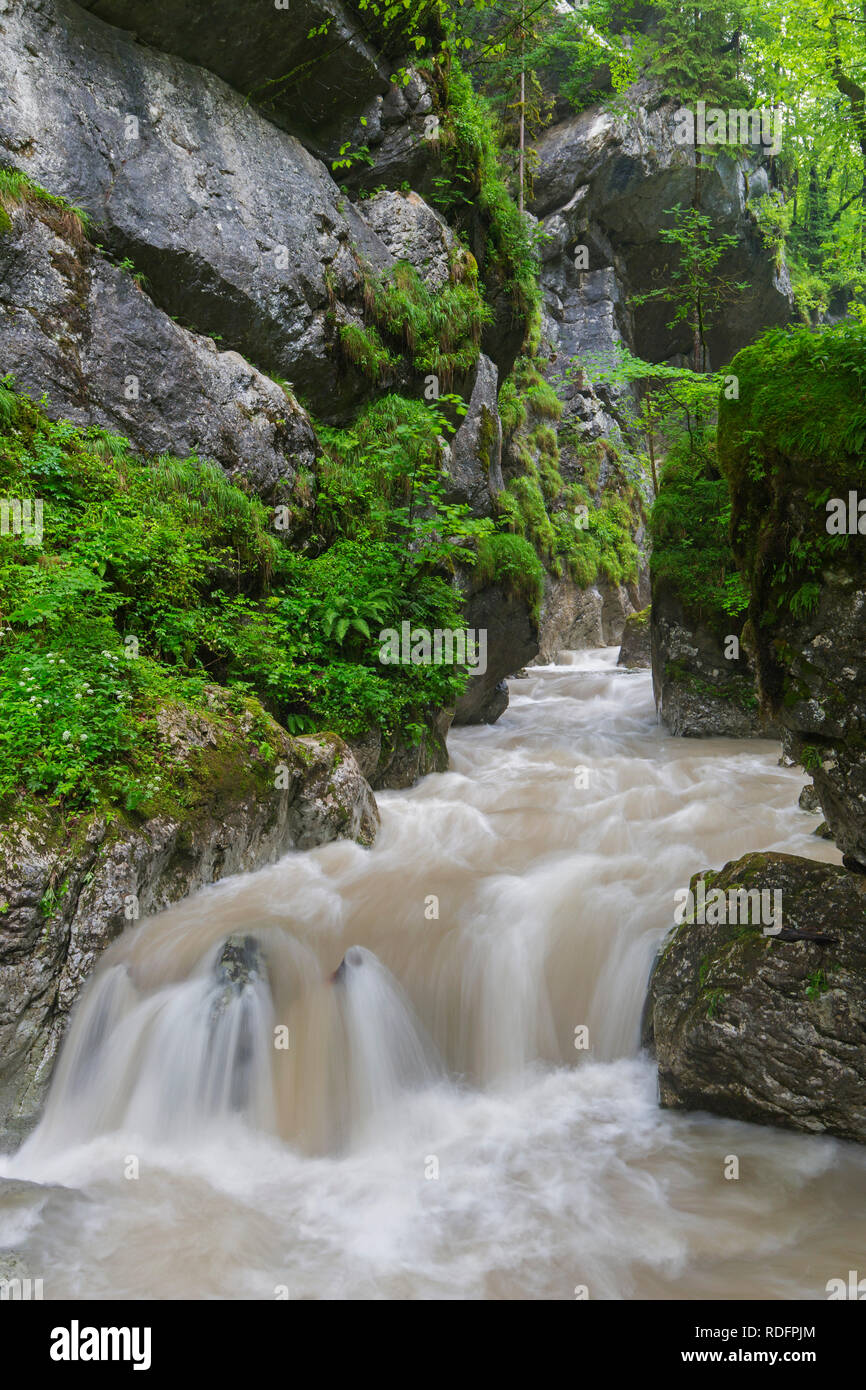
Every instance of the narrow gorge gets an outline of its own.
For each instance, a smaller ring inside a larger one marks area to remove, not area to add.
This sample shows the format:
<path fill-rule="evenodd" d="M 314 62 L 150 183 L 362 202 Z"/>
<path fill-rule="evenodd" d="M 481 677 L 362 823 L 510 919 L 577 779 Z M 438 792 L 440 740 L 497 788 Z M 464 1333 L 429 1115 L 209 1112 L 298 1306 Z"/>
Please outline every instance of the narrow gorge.
<path fill-rule="evenodd" d="M 243 8 L 114 0 L 0 0 L 0 1244 L 1 1300 L 218 1300 L 797 1301 L 860 1297 L 866 1178 L 866 40 L 854 0 L 802 0 L 795 35 L 782 0 L 460 4 L 256 0 Z"/>

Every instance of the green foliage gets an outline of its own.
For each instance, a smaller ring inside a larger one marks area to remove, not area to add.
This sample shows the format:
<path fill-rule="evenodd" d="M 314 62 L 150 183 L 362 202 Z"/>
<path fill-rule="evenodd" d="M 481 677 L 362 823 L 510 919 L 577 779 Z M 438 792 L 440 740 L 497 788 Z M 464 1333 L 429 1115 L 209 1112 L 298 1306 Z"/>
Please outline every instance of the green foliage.
<path fill-rule="evenodd" d="M 638 307 L 658 299 L 672 307 L 672 316 L 666 327 L 672 330 L 682 323 L 690 332 L 694 371 L 702 373 L 706 371 L 707 351 L 706 336 L 724 306 L 749 289 L 748 283 L 733 281 L 719 270 L 719 264 L 737 244 L 737 236 L 716 232 L 711 217 L 693 207 L 684 209 L 679 204 L 665 212 L 674 219 L 673 227 L 660 229 L 659 239 L 676 249 L 673 262 L 667 269 L 665 284 L 644 294 L 634 296 L 632 302 Z"/>
<path fill-rule="evenodd" d="M 484 254 L 479 267 L 489 300 L 498 291 L 503 291 L 512 301 L 516 313 L 524 322 L 526 336 L 540 299 L 537 250 L 527 224 L 510 193 L 503 175 L 489 103 L 475 91 L 468 75 L 454 58 L 442 73 L 445 90 L 440 139 L 443 173 L 436 179 L 434 200 L 457 226 L 470 232 L 479 213 L 485 221 Z"/>
<path fill-rule="evenodd" d="M 755 11 L 746 0 L 706 0 L 698 7 L 684 4 L 679 0 L 654 0 L 652 7 L 654 26 L 652 47 L 646 51 L 648 71 L 660 84 L 665 94 L 685 104 L 702 99 L 709 104 L 735 108 L 751 105 L 751 93 L 748 81 L 744 79 L 741 52 L 741 37 Z"/>
<path fill-rule="evenodd" d="M 10 168 L 0 168 L 0 212 L 4 219 L 0 223 L 0 234 L 9 230 L 9 212 L 16 207 L 28 207 L 51 222 L 60 231 L 75 241 L 82 241 L 91 229 L 91 219 L 82 209 L 71 204 L 63 197 L 52 194 L 36 183 L 26 173 Z"/>
<path fill-rule="evenodd" d="M 847 501 L 849 490 L 862 491 L 866 466 L 866 325 L 854 322 L 814 331 L 804 327 L 772 331 L 735 357 L 730 367 L 740 381 L 740 400 L 721 403 L 719 422 L 719 462 L 731 487 L 733 536 L 760 620 L 759 636 L 763 653 L 762 684 L 774 701 L 784 698 L 784 677 L 769 649 L 776 625 L 788 612 L 801 619 L 816 609 L 828 566 L 860 573 L 858 537 L 827 532 L 827 502 L 832 496 Z"/>
<path fill-rule="evenodd" d="M 409 354 L 414 367 L 421 374 L 435 374 L 447 390 L 456 376 L 468 373 L 478 361 L 482 326 L 490 321 L 491 313 L 478 288 L 476 260 L 467 252 L 459 248 L 452 256 L 448 283 L 436 289 L 430 289 L 409 262 L 401 261 L 386 275 L 378 276 L 368 268 L 365 274 L 365 294 L 368 314 L 374 326 L 370 332 L 378 338 L 378 332 L 391 336 Z"/>
<path fill-rule="evenodd" d="M 360 369 L 371 381 L 378 382 L 398 365 L 398 361 L 384 345 L 376 328 L 350 323 L 340 325 L 339 332 L 340 344 L 347 359 Z"/>
<path fill-rule="evenodd" d="M 734 561 L 729 538 L 731 503 L 727 480 L 718 472 L 714 437 L 708 433 L 695 444 L 684 436 L 671 450 L 663 468 L 659 491 L 651 512 L 649 526 L 652 543 L 652 571 L 654 588 L 658 582 L 669 582 L 687 609 L 701 618 L 719 634 L 726 634 L 748 606 L 748 593 Z"/>
<path fill-rule="evenodd" d="M 535 549 L 522 537 L 512 534 L 500 532 L 484 537 L 478 545 L 477 576 L 484 584 L 499 582 L 509 592 L 525 600 L 534 616 L 538 617 L 544 590 L 544 571 Z"/>
<path fill-rule="evenodd" d="M 567 571 L 580 587 L 589 587 L 602 575 L 619 584 L 637 578 L 638 553 L 633 536 L 642 507 L 640 492 L 641 472 L 621 449 L 602 439 L 585 443 L 566 434 L 570 455 L 586 459 L 583 483 L 567 484 L 562 476 L 559 435 L 553 425 L 560 421 L 564 409 L 555 388 L 543 378 L 534 359 L 525 356 L 518 359 L 513 373 L 499 391 L 499 408 L 511 456 L 519 460 L 522 471 L 508 480 L 505 491 L 496 499 L 500 521 L 509 531 L 526 539 L 557 578 Z M 609 484 L 595 501 L 593 495 L 602 458 L 609 460 Z"/>
<path fill-rule="evenodd" d="M 356 164 L 363 164 L 372 165 L 374 162 L 370 154 L 369 147 L 365 145 L 352 149 L 351 142 L 344 142 L 340 147 L 338 157 L 331 161 L 331 167 L 333 171 L 346 170 L 350 169 Z M 362 119 L 362 125 L 367 123 Z"/>
<path fill-rule="evenodd" d="M 731 481 L 739 485 L 746 474 L 756 480 L 767 476 L 774 463 L 784 458 L 791 467 L 795 481 L 811 487 L 815 482 L 815 463 L 821 461 L 821 482 L 838 491 L 862 481 L 862 462 L 866 448 L 866 327 L 854 322 L 812 331 L 805 327 L 770 330 L 754 345 L 738 353 L 729 370 L 740 378 L 740 401 L 722 402 L 720 417 L 720 459 Z"/>
<path fill-rule="evenodd" d="M 465 685 L 465 674 L 449 666 L 384 666 L 378 659 L 380 625 L 460 628 L 459 594 L 447 576 L 447 567 L 474 560 L 475 546 L 492 528 L 444 500 L 439 440 L 454 428 L 442 411 L 456 415 L 457 402 L 448 398 L 441 410 L 391 397 L 372 406 L 353 431 L 327 437 L 319 509 L 320 533 L 306 554 L 287 549 L 280 540 L 268 508 L 229 482 L 215 465 L 195 459 L 140 459 L 121 436 L 50 420 L 5 382 L 0 389 L 0 495 L 43 500 L 43 543 L 34 546 L 17 534 L 0 538 L 0 799 L 29 792 L 72 807 L 101 802 L 143 813 L 176 788 L 177 774 L 155 719 L 160 708 L 207 712 L 205 689 L 219 683 L 245 701 L 254 723 L 268 710 L 294 733 L 328 728 L 352 736 L 376 725 L 389 736 L 416 726 L 421 709 L 452 702 Z"/>
<path fill-rule="evenodd" d="M 617 387 L 630 386 L 638 389 L 637 421 L 647 440 L 655 488 L 658 484 L 655 465 L 656 453 L 665 439 L 678 437 L 684 429 L 691 439 L 701 435 L 714 420 L 719 392 L 725 387 L 727 371 L 712 374 L 700 373 L 687 368 L 675 368 L 663 363 L 653 364 L 635 356 L 621 343 L 614 351 L 583 357 L 569 367 L 568 376 L 580 378 L 586 371 L 594 382 Z"/>
<path fill-rule="evenodd" d="M 806 995 L 810 1000 L 814 1000 L 818 998 L 827 991 L 829 987 L 825 973 L 822 968 L 818 968 L 807 976 L 806 981 Z"/>

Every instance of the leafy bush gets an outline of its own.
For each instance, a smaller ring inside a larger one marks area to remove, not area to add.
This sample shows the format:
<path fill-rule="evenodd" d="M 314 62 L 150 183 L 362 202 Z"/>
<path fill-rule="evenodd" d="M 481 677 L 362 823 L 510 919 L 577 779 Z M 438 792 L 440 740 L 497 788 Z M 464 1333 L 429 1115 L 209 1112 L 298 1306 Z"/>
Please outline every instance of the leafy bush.
<path fill-rule="evenodd" d="M 830 496 L 847 500 L 849 490 L 862 491 L 866 469 L 866 324 L 852 322 L 816 330 L 805 327 L 772 330 L 733 359 L 730 370 L 740 378 L 740 400 L 719 403 L 719 462 L 730 485 L 733 502 L 733 537 L 767 627 L 784 610 L 799 615 L 813 611 L 817 603 L 823 571 L 829 563 L 857 565 L 848 534 L 828 534 L 826 504 Z"/>
<path fill-rule="evenodd" d="M 452 221 L 469 225 L 479 211 L 486 221 L 485 255 L 479 267 L 490 297 L 490 292 L 502 287 L 525 322 L 527 333 L 540 300 L 537 251 L 528 227 L 507 187 L 499 160 L 494 122 L 486 99 L 474 91 L 471 80 L 453 57 L 442 77 L 445 93 L 442 109 L 441 145 L 443 173 L 436 181 L 435 200 Z"/>
<path fill-rule="evenodd" d="M 438 438 L 454 427 L 438 409 L 390 396 L 369 409 L 352 431 L 328 435 L 318 506 L 319 532 L 305 554 L 287 549 L 263 504 L 226 480 L 218 467 L 196 459 L 140 459 L 122 437 L 51 420 L 6 384 L 0 394 L 0 496 L 43 501 L 42 545 L 28 544 L 23 534 L 0 537 L 0 798 L 26 792 L 50 796 L 70 807 L 104 800 L 143 811 L 173 777 L 155 718 L 164 705 L 207 710 L 205 684 L 225 684 L 256 710 L 268 709 L 293 733 L 329 728 L 351 737 L 375 725 L 389 735 L 416 726 L 421 709 L 452 702 L 465 684 L 466 674 L 448 666 L 385 666 L 378 660 L 380 626 L 460 627 L 459 593 L 446 574 L 456 555 L 471 564 L 475 545 L 492 527 L 444 501 Z"/>
<path fill-rule="evenodd" d="M 91 219 L 82 209 L 71 204 L 63 197 L 52 194 L 36 183 L 25 173 L 15 169 L 0 168 L 0 234 L 7 232 L 11 225 L 9 213 L 14 207 L 27 207 L 37 212 L 63 235 L 76 242 L 83 241 L 91 228 Z"/>
<path fill-rule="evenodd" d="M 693 441 L 685 437 L 672 447 L 662 471 L 659 492 L 651 512 L 649 526 L 652 543 L 652 581 L 669 581 L 687 608 L 718 630 L 729 631 L 729 619 L 742 613 L 748 605 L 748 593 L 734 561 L 730 543 L 731 500 L 727 482 L 717 469 L 714 436 L 706 435 Z"/>
<path fill-rule="evenodd" d="M 451 277 L 447 283 L 435 290 L 428 287 L 411 264 L 402 260 L 387 274 L 378 276 L 368 269 L 365 276 L 366 302 L 376 331 L 390 335 L 410 354 L 414 368 L 421 374 L 436 373 L 445 387 L 450 387 L 456 375 L 468 373 L 478 360 L 482 327 L 492 316 L 478 288 L 476 262 L 468 252 L 458 250 L 451 256 Z"/>

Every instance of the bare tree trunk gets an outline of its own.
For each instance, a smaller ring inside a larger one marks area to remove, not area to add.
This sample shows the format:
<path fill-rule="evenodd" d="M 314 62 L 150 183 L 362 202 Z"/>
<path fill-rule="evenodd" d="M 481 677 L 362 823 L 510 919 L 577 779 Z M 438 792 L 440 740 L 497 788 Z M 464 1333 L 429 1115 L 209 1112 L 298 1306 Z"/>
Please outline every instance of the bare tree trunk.
<path fill-rule="evenodd" d="M 658 496 L 658 482 L 654 440 L 655 420 L 652 403 L 649 399 L 645 397 L 645 403 L 647 423 L 647 436 L 652 475 L 654 498 Z"/>
<path fill-rule="evenodd" d="M 519 144 L 519 209 L 522 215 L 524 209 L 524 180 L 525 158 L 525 32 L 523 28 L 523 24 L 525 13 L 525 5 L 521 6 L 521 54 L 520 89 Z"/>

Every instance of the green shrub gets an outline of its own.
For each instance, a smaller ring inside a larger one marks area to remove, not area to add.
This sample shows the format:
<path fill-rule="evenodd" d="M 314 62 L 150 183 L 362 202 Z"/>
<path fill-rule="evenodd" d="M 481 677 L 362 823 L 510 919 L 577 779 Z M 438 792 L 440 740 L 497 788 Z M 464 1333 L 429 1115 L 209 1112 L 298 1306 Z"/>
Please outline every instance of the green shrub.
<path fill-rule="evenodd" d="M 686 435 L 672 447 L 662 470 L 658 495 L 651 511 L 649 527 L 652 540 L 652 580 L 670 582 L 686 608 L 720 632 L 730 630 L 730 619 L 742 614 L 748 604 L 748 594 L 734 560 L 730 542 L 731 502 L 727 480 L 717 472 L 715 437 L 706 435 L 692 442 Z"/>
<path fill-rule="evenodd" d="M 500 582 L 508 592 L 525 600 L 536 619 L 539 613 L 544 590 L 544 571 L 538 556 L 532 546 L 523 537 L 501 532 L 487 536 L 479 543 L 476 574 L 483 583 Z"/>
<path fill-rule="evenodd" d="M 479 212 L 486 225 L 484 256 L 479 268 L 490 299 L 497 290 L 504 290 L 525 326 L 524 341 L 528 341 L 540 301 L 537 252 L 529 228 L 508 190 L 499 161 L 494 121 L 487 100 L 474 91 L 469 75 L 452 59 L 448 71 L 441 74 L 446 94 L 442 105 L 440 138 L 443 172 L 436 182 L 434 200 L 455 222 L 469 226 Z"/>
<path fill-rule="evenodd" d="M 719 461 L 733 497 L 732 535 L 767 625 L 779 611 L 809 612 L 816 606 L 823 570 L 830 563 L 842 563 L 853 538 L 828 533 L 826 503 L 831 496 L 847 500 L 849 491 L 863 488 L 866 471 L 866 326 L 854 322 L 815 330 L 804 327 L 771 330 L 759 342 L 736 355 L 729 370 L 739 378 L 739 400 L 719 402 Z"/>
<path fill-rule="evenodd" d="M 446 574 L 450 565 L 472 563 L 475 544 L 492 526 L 443 501 L 437 439 L 449 426 L 437 409 L 391 396 L 370 407 L 352 432 L 330 432 L 318 505 L 320 532 L 304 554 L 288 548 L 274 528 L 274 514 L 204 460 L 141 459 L 122 437 L 47 419 L 41 409 L 14 393 L 6 382 L 0 390 L 0 496 L 43 501 L 42 544 L 28 544 L 23 534 L 0 537 L 0 799 L 30 793 L 73 807 L 101 802 L 144 813 L 164 794 L 178 792 L 177 771 L 163 746 L 155 715 L 164 706 L 208 713 L 205 685 L 222 685 L 242 699 L 254 723 L 270 711 L 291 733 L 329 729 L 350 736 L 378 726 L 389 738 L 418 725 L 420 710 L 451 703 L 465 686 L 466 674 L 447 666 L 388 666 L 379 661 L 378 630 L 408 621 L 431 629 L 461 627 L 460 595 Z"/>

